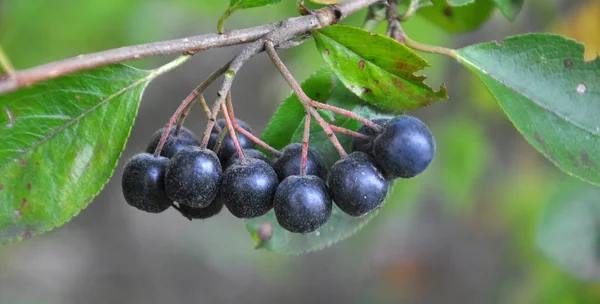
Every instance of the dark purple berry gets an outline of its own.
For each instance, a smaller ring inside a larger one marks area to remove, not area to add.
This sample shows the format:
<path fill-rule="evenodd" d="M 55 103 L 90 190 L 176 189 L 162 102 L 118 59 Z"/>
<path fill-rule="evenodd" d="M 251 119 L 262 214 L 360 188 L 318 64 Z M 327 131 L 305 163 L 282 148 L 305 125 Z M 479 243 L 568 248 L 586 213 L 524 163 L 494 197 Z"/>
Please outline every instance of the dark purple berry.
<path fill-rule="evenodd" d="M 218 133 L 212 133 L 210 138 L 208 148 L 214 150 L 216 147 L 218 139 L 222 132 L 227 132 L 224 137 L 217 154 L 222 164 L 225 165 L 227 161 L 236 151 L 235 145 L 228 129 L 223 125 L 222 130 Z M 256 146 L 255 142 L 246 136 L 236 131 L 237 136 L 239 142 L 242 149 L 251 149 Z M 236 119 L 237 123 L 244 129 L 253 134 L 253 132 L 249 125 L 243 121 Z M 225 120 L 220 119 L 215 123 L 219 125 L 225 124 Z M 214 134 L 219 134 L 215 137 Z"/>
<path fill-rule="evenodd" d="M 417 118 L 403 115 L 394 118 L 387 123 L 381 134 L 376 137 L 373 148 L 374 155 L 377 161 L 386 177 L 393 178 L 412 178 L 425 171 L 433 159 L 435 154 L 435 140 L 426 125 Z"/>
<path fill-rule="evenodd" d="M 278 187 L 275 195 L 274 206 L 275 215 L 278 222 L 281 227 L 291 232 L 298 233 L 307 233 L 314 232 L 327 223 L 331 215 L 332 209 L 332 202 L 327 190 L 327 188 L 323 180 L 316 176 L 310 175 L 294 175 L 286 178 Z"/>
<path fill-rule="evenodd" d="M 242 161 L 237 163 L 226 169 L 223 175 L 220 192 L 222 198 L 225 205 L 234 216 L 240 218 L 252 218 L 264 215 L 273 207 L 273 197 L 278 185 L 278 180 L 277 175 L 271 166 L 267 163 L 261 160 L 252 158 L 246 158 Z"/>
<path fill-rule="evenodd" d="M 170 133 L 167 138 L 163 147 L 160 155 L 169 158 L 173 157 L 178 151 L 185 147 L 190 146 L 200 146 L 200 142 L 194 134 L 188 129 L 182 126 L 179 133 L 178 136 L 173 135 L 176 128 L 177 127 L 173 126 Z M 153 154 L 155 151 L 160 141 L 160 139 L 165 129 L 166 128 L 162 128 L 155 132 L 151 137 L 145 151 L 148 153 Z"/>
<path fill-rule="evenodd" d="M 141 153 L 132 157 L 125 165 L 123 171 L 121 184 L 124 197 L 128 204 L 138 209 L 152 213 L 159 213 L 164 211 L 170 207 L 173 201 L 168 198 L 165 189 L 164 178 L 168 159 L 164 157 L 153 157 L 153 155 L 148 153 Z"/>
<path fill-rule="evenodd" d="M 355 152 L 360 151 L 368 154 L 373 155 L 372 149 L 373 145 L 374 138 L 380 133 L 374 129 L 364 124 L 357 132 L 364 135 L 369 137 L 366 139 L 352 138 L 352 151 Z M 384 125 L 391 119 L 385 118 L 381 118 L 377 119 L 370 120 L 374 123 L 382 127 L 386 126 Z"/>
<path fill-rule="evenodd" d="M 302 150 L 302 144 L 298 143 L 293 143 L 288 145 L 282 150 L 282 154 L 273 161 L 273 167 L 277 173 L 280 180 L 283 180 L 289 176 L 301 174 Z M 307 157 L 306 175 L 313 175 L 325 180 L 327 177 L 327 169 L 324 160 L 318 151 L 308 146 Z"/>
<path fill-rule="evenodd" d="M 183 204 L 179 204 L 179 211 L 182 215 L 190 220 L 197 219 L 207 219 L 216 215 L 221 211 L 223 207 L 223 202 L 218 195 L 207 207 L 201 208 L 194 208 Z"/>
<path fill-rule="evenodd" d="M 329 192 L 333 200 L 342 211 L 352 216 L 359 217 L 381 206 L 387 195 L 389 188 L 389 182 L 384 178 L 375 161 L 372 157 L 365 153 L 361 152 L 354 152 L 346 158 L 338 160 L 332 167 L 329 174 Z"/>
<path fill-rule="evenodd" d="M 217 195 L 222 171 L 220 163 L 214 152 L 207 149 L 201 149 L 197 147 L 186 147 L 179 151 L 169 162 L 166 170 L 165 181 L 165 186 L 167 194 L 172 200 L 184 205 L 197 208 L 203 208 L 209 205 Z"/>
<path fill-rule="evenodd" d="M 266 162 L 266 163 L 270 163 L 270 160 L 265 154 L 258 150 L 254 149 L 244 149 L 244 154 L 246 158 L 254 158 L 262 160 Z M 225 167 L 225 169 L 229 167 L 235 163 L 239 162 L 239 157 L 238 153 L 234 153 L 229 159 Z"/>

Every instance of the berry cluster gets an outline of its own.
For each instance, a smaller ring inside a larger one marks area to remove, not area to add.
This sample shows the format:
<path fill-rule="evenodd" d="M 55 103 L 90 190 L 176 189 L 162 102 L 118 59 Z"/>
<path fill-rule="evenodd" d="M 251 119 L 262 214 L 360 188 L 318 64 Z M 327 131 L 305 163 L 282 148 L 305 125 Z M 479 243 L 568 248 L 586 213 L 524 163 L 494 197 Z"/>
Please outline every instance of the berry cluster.
<path fill-rule="evenodd" d="M 352 153 L 340 159 L 329 170 L 318 151 L 294 142 L 274 155 L 272 160 L 256 149 L 254 139 L 237 132 L 238 147 L 231 136 L 225 120 L 218 120 L 212 130 L 206 150 L 201 148 L 201 143 L 192 132 L 182 126 L 176 134 L 175 128 L 171 129 L 159 156 L 153 156 L 165 129 L 158 130 L 151 138 L 145 152 L 136 155 L 127 162 L 123 171 L 122 182 L 123 193 L 127 203 L 146 212 L 159 213 L 173 206 L 188 219 L 205 219 L 219 213 L 224 204 L 233 216 L 240 218 L 252 218 L 262 216 L 273 208 L 280 227 L 295 233 L 309 233 L 317 230 L 329 221 L 333 202 L 344 212 L 351 216 L 360 217 L 381 206 L 386 197 L 392 180 L 399 178 L 412 178 L 425 170 L 433 159 L 435 152 L 435 140 L 425 124 L 412 116 L 398 116 L 391 119 L 376 119 L 371 121 L 382 128 L 364 125 L 352 142 Z M 251 128 L 242 121 L 236 121 L 240 127 L 252 134 Z"/>

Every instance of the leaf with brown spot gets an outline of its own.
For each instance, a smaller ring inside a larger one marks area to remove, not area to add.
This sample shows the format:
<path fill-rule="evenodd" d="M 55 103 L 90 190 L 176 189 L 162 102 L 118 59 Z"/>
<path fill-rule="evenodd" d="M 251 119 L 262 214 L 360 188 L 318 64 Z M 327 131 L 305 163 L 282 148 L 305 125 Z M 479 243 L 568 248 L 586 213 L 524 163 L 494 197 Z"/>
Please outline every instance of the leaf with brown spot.
<path fill-rule="evenodd" d="M 362 29 L 354 27 L 337 25 L 324 28 L 314 32 L 315 41 L 324 59 L 342 82 L 356 95 L 370 104 L 383 110 L 401 112 L 407 110 L 421 108 L 440 100 L 448 98 L 445 86 L 436 91 L 424 83 L 425 77 L 414 74 L 429 66 L 426 61 L 403 44 L 384 36 L 370 33 Z M 378 86 L 372 85 L 375 80 Z"/>
<path fill-rule="evenodd" d="M 533 146 L 562 170 L 592 183 L 600 185 L 600 59 L 584 61 L 584 45 L 555 34 L 528 34 L 507 38 L 502 45 L 494 42 L 474 45 L 460 49 L 456 53 L 460 62 L 478 75 L 497 100 L 515 126 Z"/>

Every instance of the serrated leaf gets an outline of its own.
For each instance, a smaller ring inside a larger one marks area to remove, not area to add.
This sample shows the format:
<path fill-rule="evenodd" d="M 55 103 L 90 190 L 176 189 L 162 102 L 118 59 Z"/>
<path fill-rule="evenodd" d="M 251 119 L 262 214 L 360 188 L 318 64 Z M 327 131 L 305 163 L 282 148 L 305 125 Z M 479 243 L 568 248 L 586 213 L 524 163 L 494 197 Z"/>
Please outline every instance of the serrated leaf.
<path fill-rule="evenodd" d="M 220 19 L 217 26 L 219 33 L 223 33 L 223 25 L 225 20 L 234 12 L 239 9 L 244 9 L 260 7 L 268 5 L 275 4 L 281 2 L 281 0 L 230 0 L 229 6 Z"/>
<path fill-rule="evenodd" d="M 111 176 L 123 149 L 137 113 L 142 93 L 152 76 L 152 72 L 139 70 L 123 65 L 114 65 L 106 67 L 65 76 L 8 94 L 0 96 L 0 109 L 4 115 L 0 117 L 0 157 L 0 243 L 14 242 L 42 233 L 64 224 L 91 202 Z"/>
<path fill-rule="evenodd" d="M 600 254 L 598 250 L 600 246 L 600 188 L 574 180 L 571 180 L 560 188 L 551 198 L 546 207 L 537 229 L 536 238 L 536 245 L 544 254 L 564 270 L 581 279 L 588 280 L 600 280 Z"/>
<path fill-rule="evenodd" d="M 364 30 L 354 27 L 337 25 L 321 29 L 313 34 L 318 49 L 329 66 L 349 90 L 373 106 L 383 110 L 392 111 L 401 111 L 420 108 L 447 98 L 445 85 L 437 92 L 423 82 L 426 77 L 413 74 L 430 65 L 426 61 L 407 47 L 390 38 L 380 35 L 372 34 Z"/>
<path fill-rule="evenodd" d="M 506 18 L 510 20 L 514 20 L 521 10 L 523 6 L 524 2 L 524 0 L 494 0 L 495 3 L 498 8 L 503 14 Z"/>
<path fill-rule="evenodd" d="M 484 22 L 490 18 L 496 6 L 492 0 L 475 0 L 474 2 L 460 6 L 452 6 L 447 3 L 446 0 L 432 0 L 433 6 L 421 8 L 417 13 L 429 21 L 435 24 L 445 31 L 452 33 L 458 33 L 471 31 L 480 27 Z"/>
<path fill-rule="evenodd" d="M 572 175 L 596 184 L 600 183 L 600 60 L 585 62 L 583 58 L 584 46 L 572 40 L 554 34 L 529 34 L 506 39 L 503 44 L 487 43 L 470 46 L 457 51 L 459 61 L 478 75 L 498 101 L 516 127 L 532 145 L 562 170 Z"/>
<path fill-rule="evenodd" d="M 334 206 L 331 219 L 324 227 L 317 232 L 309 234 L 296 234 L 286 231 L 278 225 L 273 210 L 264 216 L 246 221 L 247 228 L 254 240 L 261 249 L 288 254 L 298 254 L 321 249 L 338 242 L 352 235 L 375 217 L 378 211 L 374 211 L 361 218 L 350 217 Z M 327 97 L 321 100 L 333 105 L 353 111 L 368 118 L 381 117 L 386 117 L 387 115 L 375 112 L 369 107 L 362 104 L 361 100 L 345 88 L 329 69 L 321 69 L 303 83 L 303 88 L 309 96 L 322 95 L 323 88 L 329 88 Z M 303 108 L 292 106 L 292 104 L 299 104 L 298 98 L 290 97 L 285 100 L 271 119 L 265 131 L 263 138 L 267 143 L 284 146 L 290 143 L 302 141 L 302 136 L 304 112 Z M 319 151 L 326 160 L 329 167 L 340 157 L 317 124 L 313 123 L 311 127 L 311 134 L 310 145 Z M 356 130 L 360 127 L 359 123 L 349 120 L 345 117 L 325 111 L 321 111 L 322 116 L 328 121 L 336 125 Z M 258 236 L 260 226 L 267 221 L 273 226 L 273 235 L 268 241 L 261 243 Z M 347 136 L 338 136 L 340 141 L 349 152 L 351 139 Z M 281 128 L 294 131 L 292 132 L 281 132 Z"/>

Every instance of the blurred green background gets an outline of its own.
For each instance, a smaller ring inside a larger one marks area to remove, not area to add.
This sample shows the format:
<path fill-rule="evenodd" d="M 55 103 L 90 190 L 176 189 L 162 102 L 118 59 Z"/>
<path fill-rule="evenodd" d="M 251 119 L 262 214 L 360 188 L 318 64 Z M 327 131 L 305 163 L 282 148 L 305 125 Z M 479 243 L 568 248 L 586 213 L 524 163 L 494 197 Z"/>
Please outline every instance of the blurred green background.
<path fill-rule="evenodd" d="M 22 243 L 0 247 L 0 304 L 32 303 L 237 303 L 600 303 L 598 247 L 573 244 L 573 239 L 594 246 L 600 238 L 600 221 L 592 218 L 587 230 L 575 230 L 592 207 L 566 212 L 577 205 L 572 196 L 561 195 L 562 184 L 574 182 L 537 153 L 515 130 L 492 97 L 474 76 L 447 58 L 425 55 L 432 65 L 426 72 L 433 87 L 446 82 L 452 99 L 412 113 L 432 127 L 439 150 L 430 170 L 414 180 L 400 181 L 391 199 L 377 218 L 354 236 L 323 251 L 297 256 L 283 256 L 254 249 L 243 222 L 224 212 L 210 220 L 189 222 L 172 210 L 158 216 L 136 211 L 125 204 L 120 191 L 121 160 L 113 178 L 94 202 L 67 225 Z M 59 0 L 0 0 L 0 42 L 17 68 L 24 68 L 78 54 L 126 45 L 212 32 L 228 1 L 188 0 L 113 0 L 91 1 Z M 416 16 L 404 26 L 411 38 L 430 44 L 458 47 L 521 33 L 543 31 L 562 33 L 586 43 L 586 58 L 593 59 L 600 50 L 600 1 L 562 0 L 529 0 L 515 22 L 508 22 L 498 11 L 483 28 L 467 34 L 449 35 Z M 143 149 L 149 136 L 163 125 L 181 100 L 208 74 L 232 57 L 240 47 L 201 52 L 191 62 L 152 83 L 147 90 L 123 160 Z M 261 132 L 275 108 L 291 91 L 263 53 L 247 64 L 236 79 L 233 92 L 239 117 Z M 278 5 L 236 12 L 225 25 L 229 29 L 262 24 L 297 14 L 294 1 L 285 1 Z M 281 54 L 297 78 L 302 79 L 324 64 L 311 41 Z M 544 231 L 546 225 L 539 226 L 549 201 L 560 206 L 550 220 L 562 221 L 564 228 Z M 555 262 L 539 250 L 548 242 L 573 259 Z M 201 135 L 205 121 L 198 107 L 185 124 Z M 151 68 L 169 60 L 163 57 L 132 62 L 136 67 Z M 345 22 L 359 26 L 366 15 L 363 11 Z M 584 204 L 594 203 L 600 195 L 590 195 Z M 536 230 L 545 236 L 536 241 Z"/>

